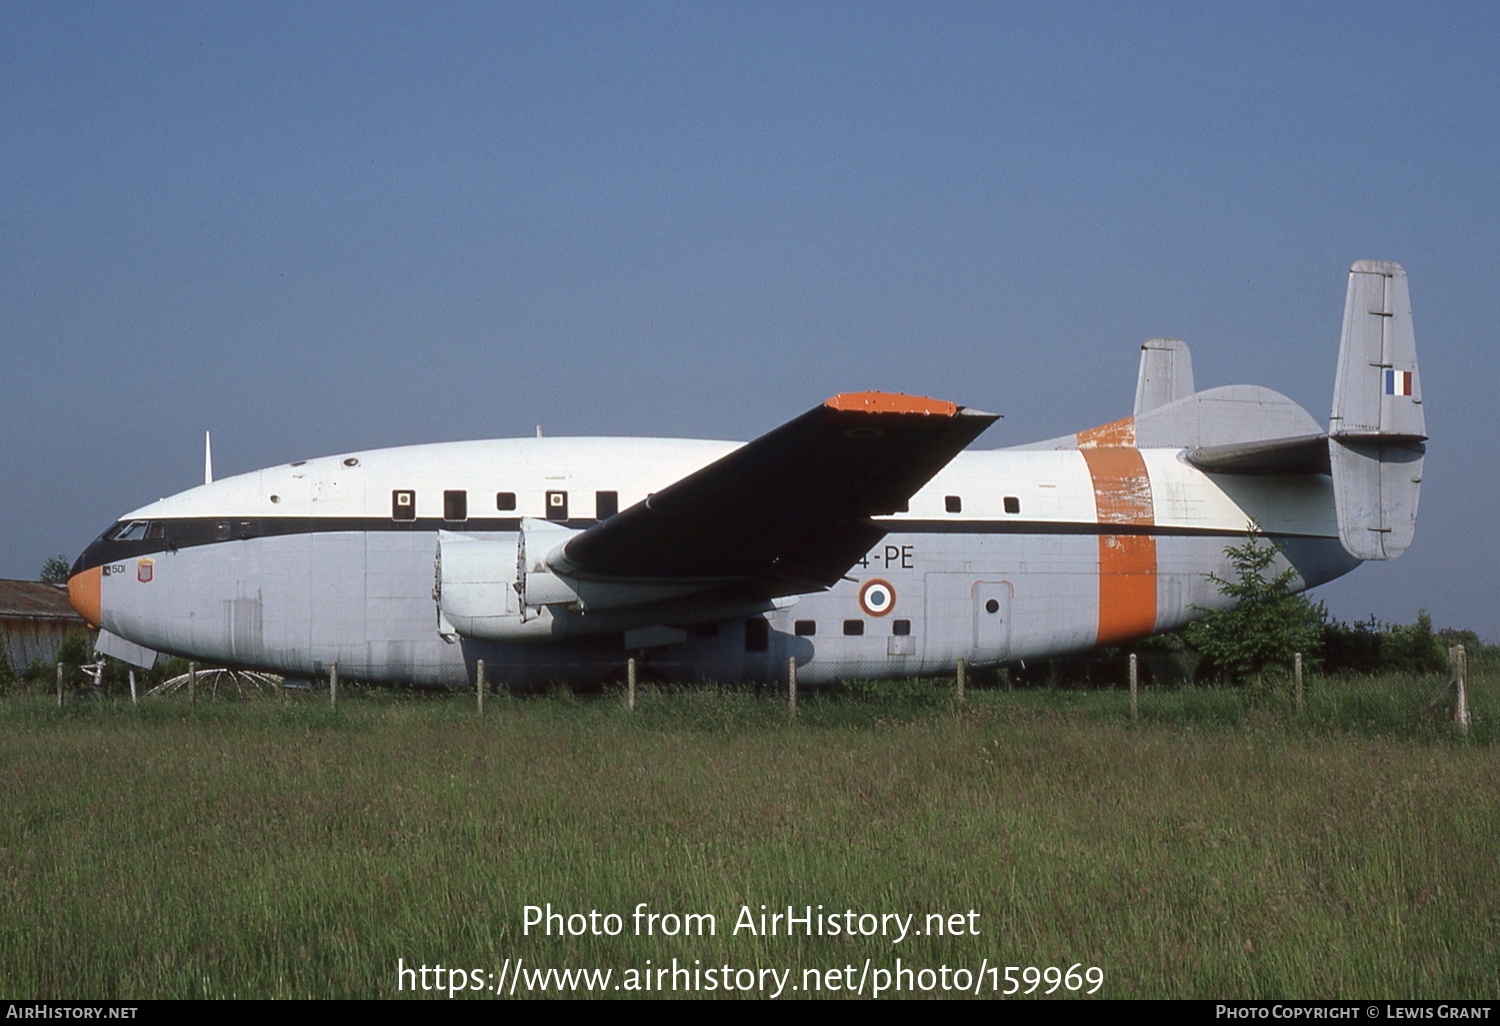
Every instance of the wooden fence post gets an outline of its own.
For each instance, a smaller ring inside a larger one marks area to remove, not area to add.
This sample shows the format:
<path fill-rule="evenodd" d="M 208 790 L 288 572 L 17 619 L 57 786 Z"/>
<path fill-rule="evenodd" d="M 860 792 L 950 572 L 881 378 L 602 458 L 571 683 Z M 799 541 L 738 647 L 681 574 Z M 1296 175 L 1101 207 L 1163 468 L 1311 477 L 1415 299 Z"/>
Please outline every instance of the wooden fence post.
<path fill-rule="evenodd" d="M 1460 733 L 1468 734 L 1470 725 L 1470 717 L 1467 694 L 1466 649 L 1460 644 L 1449 648 L 1449 657 L 1456 690 L 1454 718 L 1454 724 Z"/>
<path fill-rule="evenodd" d="M 484 712 L 484 697 L 486 688 L 485 671 L 485 661 L 479 658 L 476 662 L 476 690 L 477 712 L 481 717 Z"/>
<path fill-rule="evenodd" d="M 637 659 L 632 655 L 627 661 L 627 708 L 633 712 L 635 708 L 636 698 L 637 666 Z"/>
<path fill-rule="evenodd" d="M 963 657 L 959 657 L 956 664 L 956 699 L 958 706 L 962 707 L 965 703 L 966 677 L 966 663 Z"/>
<path fill-rule="evenodd" d="M 788 658 L 788 691 L 789 713 L 793 715 L 797 714 L 797 665 L 795 656 Z"/>
<path fill-rule="evenodd" d="M 190 662 L 188 670 L 188 686 L 190 711 L 194 711 L 196 707 L 196 686 L 197 666 L 197 662 Z"/>
<path fill-rule="evenodd" d="M 1294 701 L 1296 713 L 1300 715 L 1304 709 L 1304 674 L 1303 653 L 1299 651 L 1294 654 Z"/>
<path fill-rule="evenodd" d="M 336 661 L 330 664 L 330 707 L 335 710 L 337 706 L 338 680 L 338 664 Z"/>
<path fill-rule="evenodd" d="M 1130 712 L 1131 720 L 1138 719 L 1138 657 L 1135 652 L 1131 652 L 1128 657 L 1128 673 Z"/>
<path fill-rule="evenodd" d="M 64 667 L 63 663 L 59 661 L 56 665 L 56 702 L 59 707 L 63 706 L 64 696 Z"/>

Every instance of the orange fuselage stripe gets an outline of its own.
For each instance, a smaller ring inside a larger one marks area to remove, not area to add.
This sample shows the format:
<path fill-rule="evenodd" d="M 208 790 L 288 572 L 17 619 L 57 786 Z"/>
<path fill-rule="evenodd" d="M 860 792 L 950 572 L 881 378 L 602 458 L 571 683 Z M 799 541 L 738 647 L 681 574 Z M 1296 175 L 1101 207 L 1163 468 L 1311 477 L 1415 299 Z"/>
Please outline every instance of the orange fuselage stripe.
<path fill-rule="evenodd" d="M 1155 538 L 1149 535 L 1100 534 L 1099 541 L 1099 606 L 1096 645 L 1104 646 L 1147 635 L 1155 628 L 1157 613 L 1157 558 Z M 1154 525 L 1154 507 L 1149 477 L 1141 453 L 1136 450 L 1133 417 L 1079 433 L 1076 438 L 1091 475 L 1099 524 Z"/>

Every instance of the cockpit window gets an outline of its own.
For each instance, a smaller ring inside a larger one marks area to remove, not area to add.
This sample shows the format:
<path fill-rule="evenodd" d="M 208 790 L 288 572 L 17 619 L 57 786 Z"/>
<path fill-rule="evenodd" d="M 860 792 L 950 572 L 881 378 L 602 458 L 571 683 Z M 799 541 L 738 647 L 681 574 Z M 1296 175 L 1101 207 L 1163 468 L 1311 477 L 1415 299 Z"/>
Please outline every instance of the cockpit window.
<path fill-rule="evenodd" d="M 111 535 L 111 540 L 118 541 L 134 541 L 143 539 L 146 535 L 147 530 L 150 525 L 150 521 L 138 520 L 125 523 Z"/>

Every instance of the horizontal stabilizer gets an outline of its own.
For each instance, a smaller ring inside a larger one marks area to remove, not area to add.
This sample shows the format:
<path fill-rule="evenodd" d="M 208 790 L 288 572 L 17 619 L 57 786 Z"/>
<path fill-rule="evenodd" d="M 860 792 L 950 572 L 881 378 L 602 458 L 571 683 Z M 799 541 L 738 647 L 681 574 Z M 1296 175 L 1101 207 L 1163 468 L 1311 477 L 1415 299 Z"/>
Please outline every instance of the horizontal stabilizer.
<path fill-rule="evenodd" d="M 1137 445 L 1142 448 L 1161 447 L 1209 447 L 1280 441 L 1323 432 L 1316 420 L 1300 406 L 1285 396 L 1268 388 L 1246 385 L 1232 385 L 1208 389 L 1173 403 L 1144 413 L 1135 418 Z"/>
<path fill-rule="evenodd" d="M 1208 473 L 1233 474 L 1331 474 L 1330 458 L 1326 436 L 1322 432 L 1296 437 L 1198 447 L 1187 451 L 1186 460 Z"/>
<path fill-rule="evenodd" d="M 1098 443 L 1099 438 L 1109 438 L 1109 444 L 1154 448 L 1207 450 L 1217 447 L 1235 447 L 1263 443 L 1276 445 L 1313 436 L 1323 437 L 1320 425 L 1309 413 L 1286 396 L 1261 386 L 1233 385 L 1204 390 L 1113 423 L 1079 433 L 1013 447 L 1020 450 L 1054 450 L 1079 448 L 1080 437 Z"/>
<path fill-rule="evenodd" d="M 1394 559 L 1409 547 L 1414 534 L 1425 449 L 1426 432 L 1406 272 L 1397 264 L 1378 261 L 1360 261 L 1351 266 L 1328 441 L 1340 537 L 1346 552 L 1362 560 Z"/>

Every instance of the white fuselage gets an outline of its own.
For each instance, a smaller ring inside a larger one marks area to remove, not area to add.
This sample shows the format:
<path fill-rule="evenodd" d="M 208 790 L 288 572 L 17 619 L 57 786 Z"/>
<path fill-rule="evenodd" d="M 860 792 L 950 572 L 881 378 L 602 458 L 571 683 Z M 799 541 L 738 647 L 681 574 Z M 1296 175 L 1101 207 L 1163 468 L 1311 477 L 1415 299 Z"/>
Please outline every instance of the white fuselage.
<path fill-rule="evenodd" d="M 802 681 L 903 677 L 949 671 L 958 658 L 989 664 L 1120 643 L 1174 627 L 1226 603 L 1206 574 L 1230 571 L 1223 549 L 1241 541 L 1253 518 L 1308 587 L 1338 576 L 1358 564 L 1340 548 L 1330 479 L 1317 475 L 1207 475 L 1182 459 L 1180 449 L 1015 449 L 961 452 L 910 499 L 909 511 L 878 520 L 890 532 L 833 588 L 742 611 L 679 606 L 633 614 L 573 612 L 525 629 L 523 610 L 496 602 L 494 622 L 516 617 L 515 641 L 468 637 L 440 621 L 434 589 L 439 532 L 514 545 L 522 518 L 550 519 L 576 529 L 630 506 L 733 450 L 739 443 L 672 439 L 524 438 L 410 446 L 313 459 L 215 481 L 132 511 L 89 548 L 75 570 L 75 600 L 105 631 L 148 649 L 292 675 L 319 675 L 335 662 L 344 677 L 446 686 L 470 681 L 481 658 L 491 680 L 520 684 L 603 679 L 634 653 L 658 674 L 680 680 L 780 679 L 794 658 Z M 867 591 L 871 581 L 885 582 L 889 595 Z"/>

